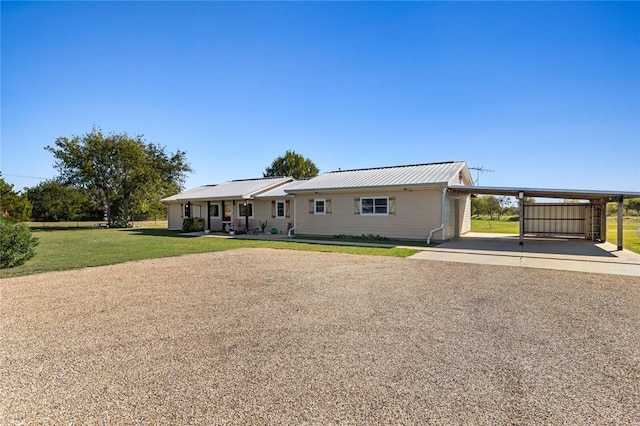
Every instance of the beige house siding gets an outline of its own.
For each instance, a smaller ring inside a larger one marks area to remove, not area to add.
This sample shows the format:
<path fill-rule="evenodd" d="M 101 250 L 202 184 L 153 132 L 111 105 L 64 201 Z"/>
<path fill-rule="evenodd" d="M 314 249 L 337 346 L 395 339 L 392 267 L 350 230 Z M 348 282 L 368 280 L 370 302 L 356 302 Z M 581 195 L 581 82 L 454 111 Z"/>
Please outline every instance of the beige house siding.
<path fill-rule="evenodd" d="M 181 204 L 177 203 L 172 203 L 167 205 L 168 211 L 167 209 L 168 219 L 168 230 L 178 230 L 182 229 L 182 217 Z"/>
<path fill-rule="evenodd" d="M 471 197 L 467 195 L 464 199 L 464 209 L 462 212 L 463 218 L 462 216 L 461 223 L 462 225 L 460 233 L 461 235 L 471 231 Z"/>
<path fill-rule="evenodd" d="M 445 226 L 444 235 L 436 236 L 436 239 L 449 239 L 454 238 L 470 231 L 470 197 L 463 195 L 447 195 L 445 199 Z M 458 204 L 457 209 L 456 208 L 456 203 Z M 458 215 L 456 220 L 456 214 Z M 458 228 L 456 231 L 456 225 Z"/>
<path fill-rule="evenodd" d="M 425 239 L 431 230 L 440 226 L 441 222 L 441 190 L 437 188 L 429 189 L 398 190 L 394 189 L 373 191 L 365 189 L 352 192 L 328 192 L 313 194 L 300 194 L 296 196 L 296 233 L 314 235 L 366 235 L 370 234 L 393 238 L 418 239 Z M 356 214 L 358 206 L 356 199 L 366 197 L 390 197 L 389 207 L 391 211 L 389 215 L 370 215 Z M 309 213 L 310 199 L 325 199 L 330 206 L 330 212 L 325 215 Z M 441 232 L 435 234 L 434 239 L 442 239 Z"/>
<path fill-rule="evenodd" d="M 320 235 L 378 235 L 391 238 L 414 239 L 425 239 L 431 230 L 441 225 L 441 190 L 437 188 L 425 189 L 377 191 L 365 190 L 361 192 L 323 193 L 311 195 L 299 194 L 295 200 L 279 199 L 256 199 L 248 201 L 255 207 L 249 222 L 250 228 L 258 228 L 261 222 L 267 221 L 266 233 L 275 227 L 279 233 L 287 233 L 289 223 L 293 224 L 295 215 L 297 234 Z M 460 234 L 470 231 L 470 200 L 469 196 L 447 195 L 445 199 L 445 229 L 434 233 L 433 240 L 449 239 L 455 237 L 455 198 L 459 200 L 459 216 Z M 390 215 L 370 215 L 356 214 L 360 205 L 356 200 L 368 197 L 389 197 Z M 172 230 L 182 229 L 184 203 L 169 203 L 168 208 L 168 228 Z M 323 215 L 309 214 L 309 199 L 320 198 L 330 201 L 330 213 Z M 241 199 L 224 201 L 232 205 L 232 225 L 244 227 L 245 221 L 244 216 L 239 216 L 239 205 L 245 201 Z M 218 204 L 219 216 L 210 218 L 210 227 L 212 231 L 219 232 L 224 230 L 222 219 L 222 201 L 210 201 L 212 207 Z M 207 227 L 207 201 L 191 202 L 191 216 L 205 219 Z M 275 217 L 274 205 L 276 201 L 285 202 L 286 210 L 286 217 Z"/>
<path fill-rule="evenodd" d="M 293 201 L 285 199 L 276 199 L 274 200 L 254 200 L 255 204 L 255 208 L 254 213 L 256 221 L 256 226 L 259 226 L 259 222 L 268 222 L 264 232 L 269 233 L 271 229 L 276 228 L 279 233 L 286 233 L 288 228 L 288 224 L 293 222 Z M 275 217 L 275 202 L 285 202 L 285 217 Z"/>

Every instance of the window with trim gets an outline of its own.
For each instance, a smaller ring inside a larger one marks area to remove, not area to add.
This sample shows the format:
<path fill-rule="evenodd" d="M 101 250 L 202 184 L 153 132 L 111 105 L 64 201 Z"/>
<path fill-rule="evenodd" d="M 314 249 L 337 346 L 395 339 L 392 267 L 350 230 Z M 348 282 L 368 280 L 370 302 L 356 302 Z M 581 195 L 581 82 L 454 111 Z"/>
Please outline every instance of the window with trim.
<path fill-rule="evenodd" d="M 286 215 L 286 205 L 284 201 L 277 201 L 276 204 L 275 213 L 275 217 L 280 218 L 284 218 Z"/>
<path fill-rule="evenodd" d="M 246 203 L 241 203 L 239 204 L 238 205 L 238 216 L 241 217 L 247 217 L 245 216 L 253 217 L 253 203 Z M 247 212 L 247 207 L 248 209 L 248 215 Z"/>
<path fill-rule="evenodd" d="M 326 214 L 326 200 L 324 199 L 314 199 L 314 214 Z"/>
<path fill-rule="evenodd" d="M 362 197 L 361 200 L 361 215 L 389 215 L 389 197 Z"/>
<path fill-rule="evenodd" d="M 211 204 L 210 207 L 211 208 L 210 215 L 212 217 L 219 217 L 220 215 L 220 205 L 218 204 Z"/>

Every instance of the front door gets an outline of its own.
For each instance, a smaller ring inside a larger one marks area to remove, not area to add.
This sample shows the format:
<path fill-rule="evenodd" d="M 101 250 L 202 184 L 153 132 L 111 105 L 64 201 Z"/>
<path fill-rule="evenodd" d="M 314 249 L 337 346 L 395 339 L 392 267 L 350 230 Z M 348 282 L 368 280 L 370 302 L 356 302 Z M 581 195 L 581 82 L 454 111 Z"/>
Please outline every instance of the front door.
<path fill-rule="evenodd" d="M 223 209 L 223 222 L 228 222 L 230 223 L 232 219 L 232 203 L 227 201 L 228 202 L 223 201 L 222 203 Z"/>

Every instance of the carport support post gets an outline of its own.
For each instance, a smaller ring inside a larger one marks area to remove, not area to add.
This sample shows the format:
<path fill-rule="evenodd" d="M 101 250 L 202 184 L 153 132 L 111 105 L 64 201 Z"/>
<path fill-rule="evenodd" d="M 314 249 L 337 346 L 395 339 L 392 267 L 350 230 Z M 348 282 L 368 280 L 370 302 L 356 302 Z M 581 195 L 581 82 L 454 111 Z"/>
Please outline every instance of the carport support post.
<path fill-rule="evenodd" d="M 617 249 L 622 251 L 623 247 L 623 214 L 624 208 L 623 201 L 624 197 L 620 196 L 618 199 L 617 214 Z"/>
<path fill-rule="evenodd" d="M 519 211 L 519 245 L 523 247 L 524 240 L 523 242 L 524 232 L 524 192 L 520 191 L 519 193 L 518 191 Z"/>

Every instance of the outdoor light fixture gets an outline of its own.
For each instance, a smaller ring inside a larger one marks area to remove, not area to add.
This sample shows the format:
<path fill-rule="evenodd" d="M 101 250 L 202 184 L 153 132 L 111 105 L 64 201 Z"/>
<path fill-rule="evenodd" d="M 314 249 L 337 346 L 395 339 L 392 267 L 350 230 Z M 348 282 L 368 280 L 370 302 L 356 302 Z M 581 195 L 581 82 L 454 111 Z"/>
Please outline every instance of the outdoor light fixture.
<path fill-rule="evenodd" d="M 520 191 L 519 193 L 518 191 L 518 197 L 521 201 L 524 197 L 524 192 Z"/>

